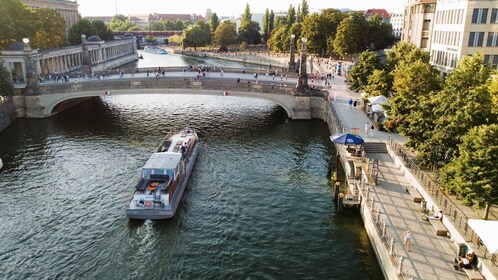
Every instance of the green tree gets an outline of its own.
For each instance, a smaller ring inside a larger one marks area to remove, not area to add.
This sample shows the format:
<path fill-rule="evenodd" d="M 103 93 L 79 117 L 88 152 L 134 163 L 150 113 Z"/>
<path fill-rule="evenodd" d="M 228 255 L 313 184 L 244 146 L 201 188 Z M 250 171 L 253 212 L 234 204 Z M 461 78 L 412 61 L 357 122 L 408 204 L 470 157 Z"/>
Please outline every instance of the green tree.
<path fill-rule="evenodd" d="M 372 73 L 368 78 L 368 83 L 365 87 L 365 91 L 367 96 L 378 96 L 382 95 L 389 98 L 389 93 L 391 92 L 392 82 L 393 77 L 388 73 L 385 70 L 375 69 Z"/>
<path fill-rule="evenodd" d="M 97 33 L 93 35 L 96 35 L 103 40 L 107 41 L 114 40 L 114 35 L 112 31 L 110 29 L 103 21 L 99 20 L 95 20 L 91 22 L 92 26 L 95 28 L 96 32 Z"/>
<path fill-rule="evenodd" d="M 333 49 L 331 43 L 335 37 L 337 29 L 339 25 L 344 18 L 346 14 L 334 9 L 324 9 L 321 14 L 314 13 L 305 17 L 302 26 L 303 31 L 302 36 L 308 38 L 307 46 L 310 52 L 323 54 L 327 51 L 331 51 Z"/>
<path fill-rule="evenodd" d="M 486 206 L 484 220 L 488 219 L 489 211 L 489 206 L 498 204 L 498 174 L 497 170 L 498 162 L 498 124 L 492 124 L 490 125 L 484 125 L 471 128 L 467 134 L 462 138 L 462 142 L 459 146 L 459 156 L 452 161 L 441 170 L 441 180 L 445 188 L 456 193 L 463 198 L 464 203 L 470 205 L 477 203 L 479 208 Z"/>
<path fill-rule="evenodd" d="M 199 20 L 194 24 L 200 27 L 202 31 L 202 46 L 204 46 L 212 44 L 212 36 L 211 29 L 210 25 L 205 22 L 201 20 Z"/>
<path fill-rule="evenodd" d="M 249 44 L 260 44 L 261 42 L 261 36 L 260 31 L 259 33 L 260 28 L 258 23 L 254 21 L 242 21 L 241 25 L 239 29 L 238 37 L 240 42 L 246 42 Z"/>
<path fill-rule="evenodd" d="M 305 21 L 304 20 L 309 14 L 309 7 L 307 1 L 308 0 L 302 0 L 301 7 L 301 21 Z"/>
<path fill-rule="evenodd" d="M 291 4 L 288 10 L 287 17 L 287 24 L 289 27 L 296 22 L 296 13 L 295 9 Z"/>
<path fill-rule="evenodd" d="M 86 19 L 82 19 L 77 23 L 70 28 L 68 34 L 68 38 L 69 44 L 73 45 L 77 45 L 81 44 L 81 35 L 86 35 L 88 39 L 88 37 L 93 35 L 97 35 L 97 31 L 96 29 L 92 24 L 90 20 Z"/>
<path fill-rule="evenodd" d="M 31 43 L 31 47 L 38 49 L 46 49 L 60 47 L 64 45 L 66 40 L 65 36 L 66 28 L 66 23 L 64 19 L 55 9 L 44 8 L 32 9 L 33 26 L 34 24 L 36 31 L 32 38 Z"/>
<path fill-rule="evenodd" d="M 8 70 L 4 67 L 3 63 L 4 62 L 0 60 L 0 95 L 5 96 L 10 96 L 12 95 L 14 91 L 14 87 L 11 80 Z"/>
<path fill-rule="evenodd" d="M 270 35 L 273 31 L 275 27 L 275 15 L 272 9 L 270 12 L 269 27 L 268 35 L 269 33 Z"/>
<path fill-rule="evenodd" d="M 242 21 L 251 21 L 252 19 L 252 14 L 250 12 L 250 8 L 248 3 L 246 3 L 245 10 L 242 16 Z"/>
<path fill-rule="evenodd" d="M 221 23 L 219 27 L 216 30 L 214 36 L 214 40 L 215 44 L 219 46 L 226 47 L 237 42 L 237 36 L 235 24 L 227 21 Z"/>
<path fill-rule="evenodd" d="M 394 72 L 393 91 L 393 96 L 390 101 L 391 106 L 389 112 L 390 119 L 394 120 L 398 125 L 397 129 L 400 133 L 408 138 L 408 146 L 417 148 L 429 139 L 434 127 L 434 120 L 433 112 L 434 106 L 432 98 L 440 88 L 440 80 L 438 76 L 438 71 L 428 63 L 421 60 L 417 60 L 413 62 L 403 62 L 399 64 Z"/>
<path fill-rule="evenodd" d="M 357 91 L 363 90 L 368 83 L 368 77 L 372 74 L 375 69 L 380 69 L 381 67 L 380 60 L 376 54 L 376 53 L 367 50 L 362 53 L 359 57 L 358 61 L 352 69 L 350 73 L 350 89 Z"/>
<path fill-rule="evenodd" d="M 128 31 L 137 26 L 135 23 L 129 20 L 123 15 L 117 15 L 115 16 L 114 16 L 109 24 L 109 26 L 110 30 L 115 31 Z"/>
<path fill-rule="evenodd" d="M 0 0 L 0 49 L 2 49 L 17 41 L 21 41 L 24 37 L 31 38 L 35 32 L 35 28 L 32 23 L 30 15 L 30 9 L 19 0 Z"/>
<path fill-rule="evenodd" d="M 376 13 L 368 22 L 368 45 L 371 50 L 380 50 L 385 48 L 391 45 L 394 41 L 394 36 L 392 32 L 392 25 L 383 21 L 382 17 Z"/>
<path fill-rule="evenodd" d="M 265 41 L 266 42 L 269 38 L 271 33 L 270 26 L 270 13 L 268 8 L 267 8 L 263 17 L 262 37 L 263 41 Z"/>
<path fill-rule="evenodd" d="M 272 36 L 270 38 L 267 42 L 267 46 L 273 51 L 278 51 L 282 52 L 288 49 L 289 45 L 290 36 L 289 33 L 289 29 L 286 25 L 282 25 L 277 29 L 272 32 Z M 298 38 L 300 37 L 295 37 Z"/>
<path fill-rule="evenodd" d="M 159 21 L 154 21 L 156 22 L 150 22 L 149 27 L 150 30 L 155 31 L 161 31 L 165 30 L 165 26 L 164 26 L 163 22 Z"/>
<path fill-rule="evenodd" d="M 430 139 L 421 145 L 419 151 L 424 164 L 431 166 L 441 162 L 445 164 L 458 157 L 458 145 L 460 145 L 462 137 L 473 127 L 497 122 L 498 118 L 493 112 L 492 96 L 489 87 L 491 80 L 491 76 L 494 72 L 492 68 L 484 63 L 482 54 L 476 53 L 475 55 L 463 57 L 459 62 L 457 66 L 446 78 L 443 89 L 435 96 L 434 101 L 437 105 L 434 109 L 435 123 Z"/>
<path fill-rule="evenodd" d="M 344 57 L 347 54 L 352 54 L 361 52 L 366 49 L 368 41 L 368 24 L 363 15 L 359 13 L 352 13 L 341 22 L 337 30 L 337 33 L 333 43 L 334 51 L 338 54 Z"/>
<path fill-rule="evenodd" d="M 182 44 L 183 48 L 192 47 L 194 47 L 194 51 L 195 50 L 199 47 L 205 45 L 204 32 L 199 25 L 190 25 L 183 33 L 183 39 Z"/>
<path fill-rule="evenodd" d="M 210 28 L 211 32 L 213 35 L 220 23 L 219 19 L 216 13 L 213 13 L 210 18 Z"/>

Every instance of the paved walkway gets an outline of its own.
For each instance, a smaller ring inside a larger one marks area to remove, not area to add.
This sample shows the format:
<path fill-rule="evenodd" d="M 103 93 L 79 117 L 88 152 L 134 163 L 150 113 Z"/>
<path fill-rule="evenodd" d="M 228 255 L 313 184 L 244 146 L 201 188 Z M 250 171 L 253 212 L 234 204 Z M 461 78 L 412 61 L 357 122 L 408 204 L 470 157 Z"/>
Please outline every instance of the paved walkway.
<path fill-rule="evenodd" d="M 373 188 L 373 194 L 377 205 L 381 210 L 381 219 L 387 222 L 390 234 L 394 236 L 397 252 L 404 257 L 403 269 L 415 279 L 468 279 L 465 273 L 454 270 L 452 261 L 457 251 L 455 244 L 448 237 L 435 236 L 435 230 L 429 222 L 422 221 L 422 215 L 419 203 L 415 203 L 406 189 L 411 186 L 404 176 L 395 165 L 393 159 L 387 154 L 367 154 L 367 157 L 379 160 L 379 184 Z M 349 90 L 343 77 L 336 77 L 331 81 L 332 85 L 331 93 L 335 96 L 333 105 L 338 113 L 346 130 L 353 128 L 360 128 L 360 134 L 368 142 L 386 142 L 390 137 L 398 142 L 405 142 L 404 138 L 397 134 L 382 132 L 374 130 L 373 135 L 365 136 L 364 127 L 367 122 L 371 122 L 365 114 L 358 108 L 351 108 L 347 101 L 351 98 L 360 100 L 359 94 Z M 412 232 L 411 252 L 407 251 L 402 244 L 404 233 L 408 227 Z"/>

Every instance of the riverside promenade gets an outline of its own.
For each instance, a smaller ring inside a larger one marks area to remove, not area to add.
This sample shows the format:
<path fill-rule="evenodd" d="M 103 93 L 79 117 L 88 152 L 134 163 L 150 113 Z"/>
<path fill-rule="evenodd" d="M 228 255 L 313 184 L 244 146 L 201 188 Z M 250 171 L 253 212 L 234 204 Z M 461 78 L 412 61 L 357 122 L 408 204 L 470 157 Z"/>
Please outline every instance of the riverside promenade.
<path fill-rule="evenodd" d="M 394 240 L 395 248 L 395 258 L 402 256 L 402 274 L 399 278 L 412 279 L 468 279 L 465 273 L 454 269 L 453 259 L 457 253 L 457 247 L 449 237 L 435 236 L 435 230 L 429 222 L 423 221 L 420 203 L 413 202 L 413 198 L 406 190 L 412 187 L 404 175 L 397 167 L 389 154 L 377 154 L 367 154 L 367 158 L 379 160 L 379 177 L 378 184 L 370 190 L 369 195 L 373 196 L 375 207 L 379 212 L 379 219 L 386 223 L 386 229 Z M 347 101 L 351 98 L 360 100 L 359 94 L 349 90 L 344 78 L 339 76 L 331 80 L 332 87 L 329 91 L 335 98 L 328 105 L 333 106 L 342 124 L 343 129 L 348 132 L 353 128 L 359 128 L 360 134 L 367 142 L 382 142 L 386 143 L 391 139 L 399 143 L 406 141 L 397 134 L 382 132 L 375 129 L 370 136 L 366 136 L 364 130 L 365 124 L 370 121 L 360 108 L 351 108 Z M 412 233 L 411 248 L 409 252 L 403 245 L 404 232 L 409 228 Z M 396 259 L 398 268 L 399 268 L 399 259 Z"/>

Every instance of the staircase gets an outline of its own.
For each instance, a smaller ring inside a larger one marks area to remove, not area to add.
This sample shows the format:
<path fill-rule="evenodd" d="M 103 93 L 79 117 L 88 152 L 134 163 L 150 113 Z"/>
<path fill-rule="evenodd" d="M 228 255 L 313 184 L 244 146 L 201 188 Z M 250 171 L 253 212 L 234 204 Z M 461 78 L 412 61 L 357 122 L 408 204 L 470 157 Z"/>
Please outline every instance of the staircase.
<path fill-rule="evenodd" d="M 387 148 L 385 143 L 381 142 L 364 142 L 362 145 L 366 154 L 386 154 L 388 153 Z"/>

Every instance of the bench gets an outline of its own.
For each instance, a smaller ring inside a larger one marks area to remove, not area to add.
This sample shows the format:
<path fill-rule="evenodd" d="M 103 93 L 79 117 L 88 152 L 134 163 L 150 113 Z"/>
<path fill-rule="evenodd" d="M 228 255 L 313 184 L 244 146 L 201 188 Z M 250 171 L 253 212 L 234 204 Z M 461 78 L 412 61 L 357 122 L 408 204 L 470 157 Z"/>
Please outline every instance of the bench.
<path fill-rule="evenodd" d="M 483 276 L 477 269 L 473 264 L 471 267 L 472 268 L 463 268 L 463 271 L 466 273 L 470 280 L 483 280 L 485 279 Z"/>
<path fill-rule="evenodd" d="M 406 191 L 409 192 L 413 199 L 413 202 L 420 203 L 423 199 L 423 198 L 419 192 L 414 188 L 407 188 Z"/>
<path fill-rule="evenodd" d="M 447 228 L 444 225 L 441 220 L 437 220 L 429 219 L 429 221 L 436 230 L 436 236 L 447 236 L 448 232 Z"/>

